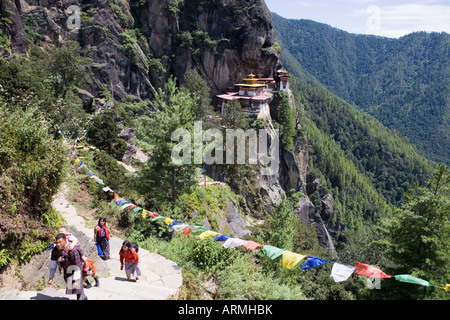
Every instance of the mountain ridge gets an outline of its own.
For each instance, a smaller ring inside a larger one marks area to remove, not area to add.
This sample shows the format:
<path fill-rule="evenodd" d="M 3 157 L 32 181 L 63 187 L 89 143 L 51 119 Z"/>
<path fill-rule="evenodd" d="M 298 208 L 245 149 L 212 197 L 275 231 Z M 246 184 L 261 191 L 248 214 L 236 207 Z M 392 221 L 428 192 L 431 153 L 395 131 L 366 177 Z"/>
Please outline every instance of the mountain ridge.
<path fill-rule="evenodd" d="M 286 67 L 292 66 L 292 72 L 311 83 L 318 81 L 329 90 L 361 110 L 371 114 L 389 128 L 395 129 L 417 146 L 418 150 L 432 160 L 449 164 L 450 158 L 450 92 L 448 87 L 450 66 L 450 35 L 444 32 L 440 33 L 417 32 L 406 35 L 398 39 L 394 39 L 370 35 L 352 34 L 328 25 L 308 20 L 285 19 L 273 12 L 276 35 L 281 47 L 290 53 L 280 55 L 280 59 Z"/>

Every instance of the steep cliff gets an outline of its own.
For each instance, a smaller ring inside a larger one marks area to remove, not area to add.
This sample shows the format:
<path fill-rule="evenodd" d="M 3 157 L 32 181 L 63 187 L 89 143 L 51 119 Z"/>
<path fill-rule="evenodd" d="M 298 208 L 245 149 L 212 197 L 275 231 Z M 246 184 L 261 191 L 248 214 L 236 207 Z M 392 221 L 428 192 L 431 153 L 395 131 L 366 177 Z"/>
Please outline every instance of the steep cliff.
<path fill-rule="evenodd" d="M 189 69 L 196 69 L 208 83 L 212 96 L 225 89 L 251 72 L 274 77 L 279 58 L 272 48 L 275 38 L 271 14 L 262 0 L 220 0 L 210 1 L 198 0 L 188 1 L 160 0 L 156 1 L 134 0 L 75 0 L 71 1 L 41 0 L 17 0 L 2 2 L 2 15 L 10 17 L 10 23 L 3 28 L 10 39 L 13 52 L 25 53 L 29 45 L 34 43 L 40 46 L 51 44 L 59 45 L 67 40 L 76 40 L 80 45 L 82 54 L 93 60 L 93 75 L 90 87 L 84 88 L 95 96 L 100 90 L 102 84 L 106 84 L 116 99 L 123 101 L 128 94 L 140 99 L 152 99 L 156 88 L 161 87 L 169 75 L 173 75 L 181 82 Z M 80 13 L 69 8 L 73 5 L 78 6 Z M 80 24 L 77 29 L 75 22 L 78 16 Z"/>
<path fill-rule="evenodd" d="M 127 96 L 146 101 L 150 104 L 158 88 L 162 87 L 170 76 L 176 77 L 180 83 L 184 82 L 185 75 L 192 69 L 197 70 L 209 87 L 211 96 L 230 88 L 249 73 L 262 74 L 267 77 L 275 77 L 276 71 L 281 67 L 275 47 L 275 36 L 272 17 L 263 0 L 99 0 L 11 0 L 1 3 L 2 16 L 9 17 L 8 24 L 0 27 L 9 42 L 9 50 L 0 50 L 5 56 L 16 52 L 25 54 L 32 44 L 45 47 L 51 44 L 59 46 L 68 41 L 77 41 L 80 46 L 80 53 L 92 60 L 92 70 L 89 83 L 79 90 L 87 102 L 91 101 L 106 87 L 118 101 L 123 101 Z M 270 214 L 275 206 L 281 202 L 282 195 L 291 191 L 302 192 L 307 198 L 308 145 L 305 135 L 297 133 L 294 151 L 288 152 L 280 149 L 280 168 L 276 175 L 259 177 L 253 184 L 249 193 L 244 195 L 256 211 L 255 216 L 260 217 L 265 213 Z M 308 199 L 304 198 L 314 209 L 310 210 L 301 203 L 296 213 L 305 224 L 314 222 L 321 246 L 333 249 L 331 240 L 319 212 L 325 212 L 320 208 L 316 208 Z M 271 104 L 272 117 L 277 121 L 277 109 L 280 101 L 275 98 Z M 276 133 L 271 122 L 268 128 L 273 140 Z M 290 93 L 290 105 L 295 110 L 295 101 Z"/>

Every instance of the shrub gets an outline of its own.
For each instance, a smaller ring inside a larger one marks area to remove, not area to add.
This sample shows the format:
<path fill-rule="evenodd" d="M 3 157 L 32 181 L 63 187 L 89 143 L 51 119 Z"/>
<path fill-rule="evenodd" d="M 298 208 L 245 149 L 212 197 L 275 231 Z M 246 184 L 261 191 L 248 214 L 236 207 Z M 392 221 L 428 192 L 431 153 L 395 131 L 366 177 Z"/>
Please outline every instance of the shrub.
<path fill-rule="evenodd" d="M 195 236 L 194 244 L 192 252 L 192 258 L 197 267 L 202 269 L 207 270 L 214 268 L 219 268 L 224 265 L 229 263 L 232 257 L 232 250 L 224 248 L 218 243 L 209 239 L 202 240 Z"/>

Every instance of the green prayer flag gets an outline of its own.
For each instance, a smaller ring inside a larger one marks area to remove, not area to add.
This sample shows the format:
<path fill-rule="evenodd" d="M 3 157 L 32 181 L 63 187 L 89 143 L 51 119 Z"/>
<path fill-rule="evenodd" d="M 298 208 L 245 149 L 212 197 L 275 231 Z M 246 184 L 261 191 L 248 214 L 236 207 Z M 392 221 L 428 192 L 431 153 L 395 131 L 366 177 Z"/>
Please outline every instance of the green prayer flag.
<path fill-rule="evenodd" d="M 282 249 L 272 246 L 268 245 L 264 245 L 264 246 L 262 249 L 262 250 L 267 256 L 273 260 L 274 259 L 282 255 L 282 254 L 285 250 L 286 249 Z"/>
<path fill-rule="evenodd" d="M 143 209 L 141 207 L 137 207 L 131 210 L 133 213 L 137 213 L 139 211 Z"/>
<path fill-rule="evenodd" d="M 156 217 L 151 219 L 152 223 L 153 222 L 160 219 L 164 219 L 167 217 L 162 216 L 158 216 Z"/>
<path fill-rule="evenodd" d="M 203 231 L 201 232 L 207 231 L 209 230 L 201 226 L 193 225 L 195 226 L 191 226 L 191 231 L 194 232 L 198 232 Z"/>
<path fill-rule="evenodd" d="M 404 282 L 420 285 L 428 287 L 432 285 L 428 282 L 428 281 L 414 277 L 410 275 L 394 275 L 395 279 L 399 281 Z"/>

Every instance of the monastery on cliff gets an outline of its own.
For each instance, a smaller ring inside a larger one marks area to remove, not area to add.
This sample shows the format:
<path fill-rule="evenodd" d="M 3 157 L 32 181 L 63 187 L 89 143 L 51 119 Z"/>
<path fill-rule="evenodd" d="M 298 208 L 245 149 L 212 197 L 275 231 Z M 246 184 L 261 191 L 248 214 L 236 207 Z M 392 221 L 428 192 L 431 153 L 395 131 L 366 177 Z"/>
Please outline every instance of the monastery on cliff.
<path fill-rule="evenodd" d="M 257 77 L 251 73 L 238 84 L 233 84 L 240 90 L 227 92 L 223 94 L 216 95 L 218 102 L 216 109 L 218 111 L 223 115 L 225 113 L 230 101 L 237 100 L 243 108 L 245 113 L 250 116 L 255 116 L 259 118 L 265 118 L 270 116 L 269 104 L 272 99 L 272 92 L 278 91 L 281 92 L 288 91 L 289 87 L 289 76 L 286 70 L 278 70 L 276 79 L 272 78 L 263 78 L 261 73 Z"/>

